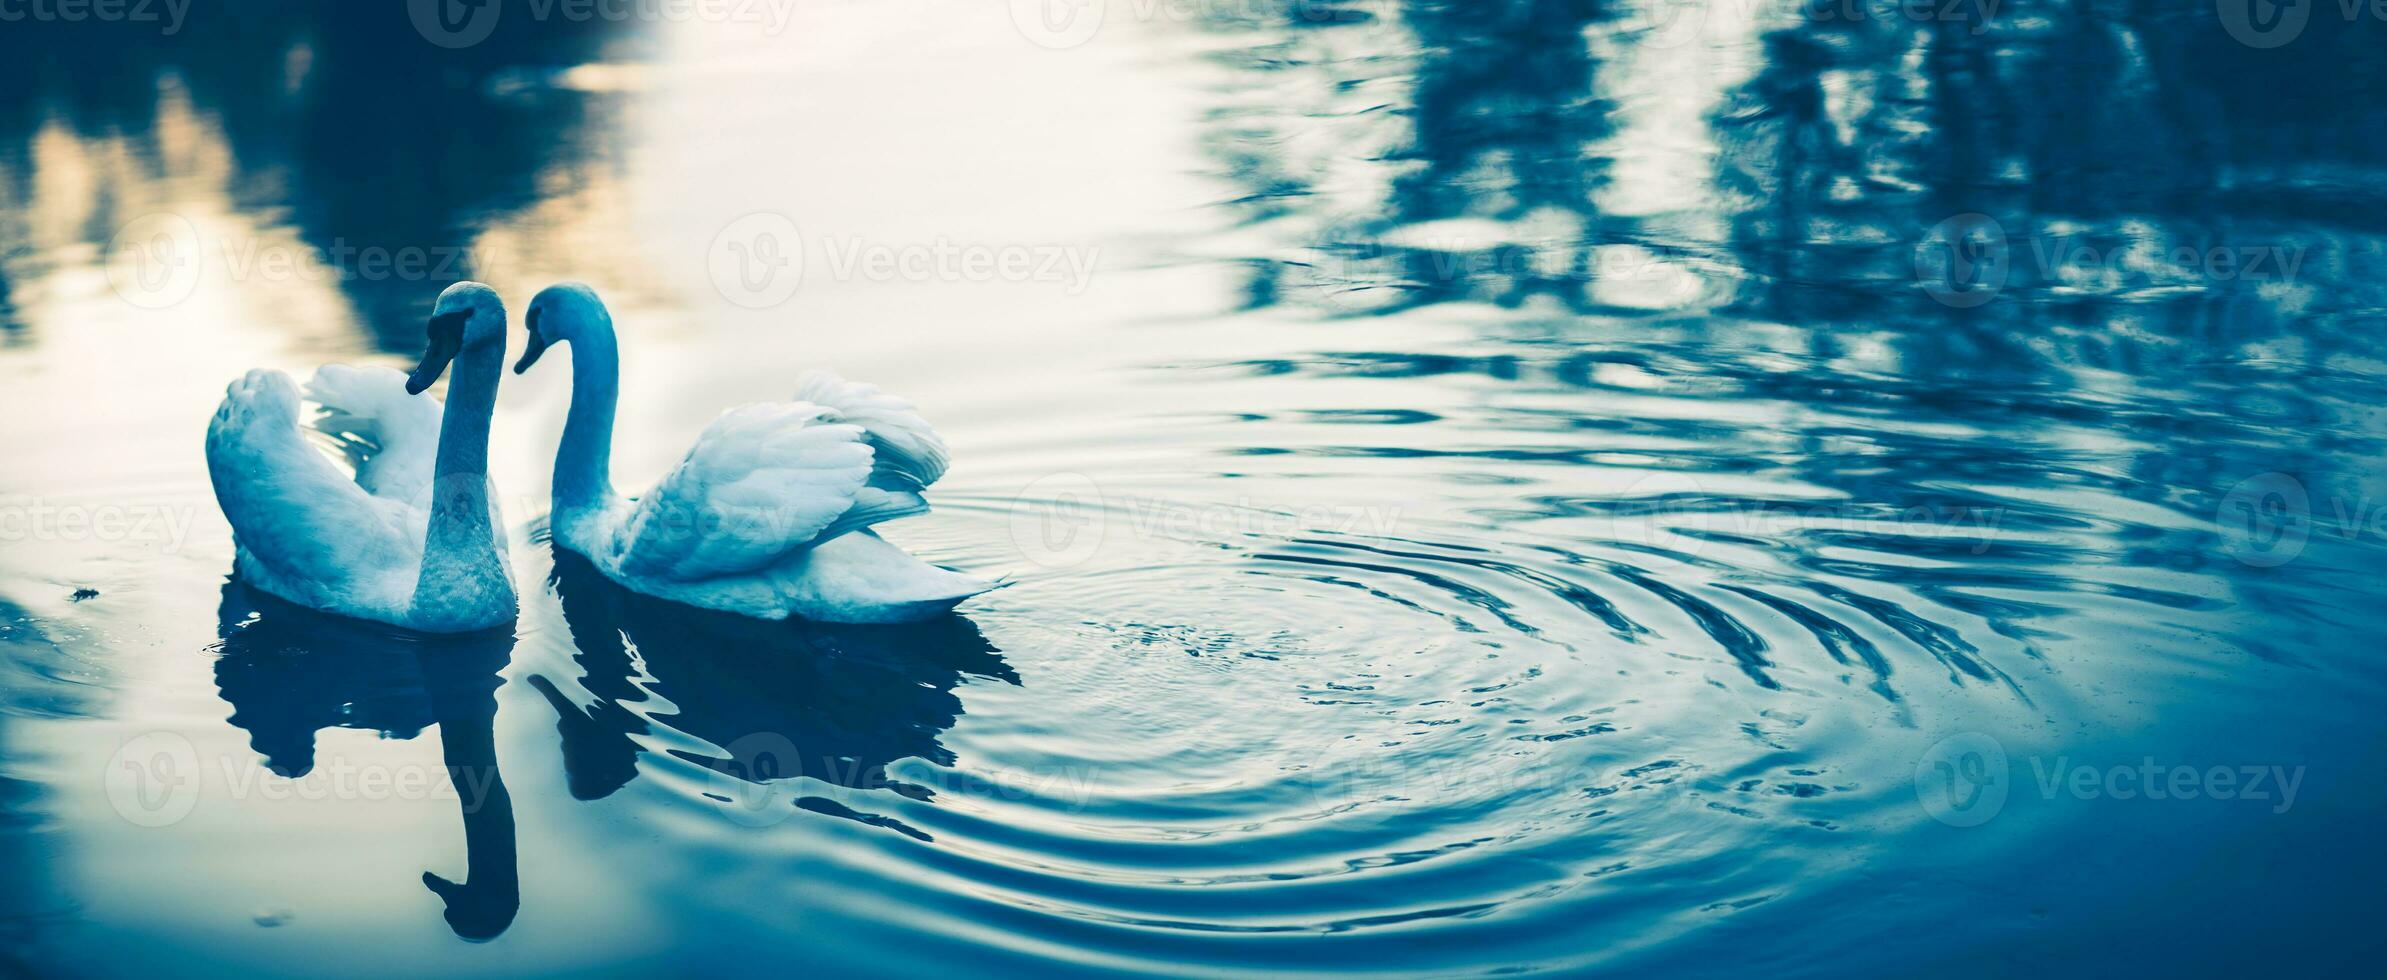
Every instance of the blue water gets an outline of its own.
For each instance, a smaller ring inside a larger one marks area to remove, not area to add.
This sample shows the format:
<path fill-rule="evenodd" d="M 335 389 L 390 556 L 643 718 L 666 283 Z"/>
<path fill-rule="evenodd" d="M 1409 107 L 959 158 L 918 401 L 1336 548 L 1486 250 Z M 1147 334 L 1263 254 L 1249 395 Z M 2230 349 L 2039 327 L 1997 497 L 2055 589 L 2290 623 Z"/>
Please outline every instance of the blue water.
<path fill-rule="evenodd" d="M 2229 2 L 1870 6 L 1391 0 L 1232 4 L 759 3 L 746 15 L 577 19 L 511 4 L 478 42 L 443 48 L 398 8 L 254 1 L 189 11 L 187 23 L 0 23 L 0 974 L 1161 974 L 2064 975 L 2376 972 L 2387 757 L 2377 639 L 2387 628 L 2387 365 L 2376 338 L 2387 306 L 2387 26 L 2321 4 L 2300 21 L 2249 20 Z M 543 543 L 542 508 L 566 390 L 559 373 L 507 379 L 492 447 L 525 608 L 513 633 L 430 641 L 304 613 L 229 581 L 231 540 L 209 492 L 198 437 L 226 382 L 248 368 L 409 362 L 432 296 L 465 275 L 494 283 L 517 308 L 549 281 L 588 280 L 613 303 L 626 354 L 616 482 L 646 487 L 722 407 L 788 396 L 801 369 L 825 364 L 914 397 L 956 450 L 932 513 L 886 529 L 906 548 L 1011 583 L 944 620 L 900 629 L 751 623 L 629 595 Z M 801 276 L 774 281 L 722 243 L 760 212 L 795 229 Z"/>

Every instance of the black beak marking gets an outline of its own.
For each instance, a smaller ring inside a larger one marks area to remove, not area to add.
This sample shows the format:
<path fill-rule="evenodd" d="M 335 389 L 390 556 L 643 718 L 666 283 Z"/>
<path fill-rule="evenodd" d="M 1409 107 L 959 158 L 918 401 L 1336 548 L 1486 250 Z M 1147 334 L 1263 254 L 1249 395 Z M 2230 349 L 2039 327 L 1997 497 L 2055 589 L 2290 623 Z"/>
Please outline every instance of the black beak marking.
<path fill-rule="evenodd" d="M 535 306 L 527 313 L 528 342 L 526 350 L 513 369 L 517 375 L 525 373 L 540 357 L 549 345 L 549 341 L 544 335 L 539 326 L 543 309 Z"/>
<path fill-rule="evenodd" d="M 471 316 L 471 311 L 457 311 L 433 316 L 427 326 L 427 346 L 421 362 L 409 378 L 406 386 L 409 393 L 418 395 L 436 382 L 462 347 L 465 325 Z"/>

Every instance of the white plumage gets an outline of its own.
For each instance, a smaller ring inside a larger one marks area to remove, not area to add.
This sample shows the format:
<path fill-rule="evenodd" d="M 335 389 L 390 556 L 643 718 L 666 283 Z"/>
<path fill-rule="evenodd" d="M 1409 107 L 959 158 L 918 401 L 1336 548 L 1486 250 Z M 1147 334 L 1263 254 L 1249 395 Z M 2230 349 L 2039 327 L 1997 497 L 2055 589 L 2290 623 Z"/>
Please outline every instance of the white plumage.
<path fill-rule="evenodd" d="M 427 513 L 398 500 L 376 495 L 343 473 L 301 433 L 298 391 L 286 373 L 256 369 L 231 386 L 208 431 L 207 454 L 216 495 L 235 532 L 237 573 L 260 589 L 304 606 L 384 621 L 396 621 L 410 604 Z"/>
<path fill-rule="evenodd" d="M 874 524 L 928 510 L 920 491 L 945 473 L 948 450 L 909 401 L 818 372 L 800 380 L 796 401 L 750 405 L 728 411 L 703 431 L 681 462 L 648 493 L 634 502 L 612 492 L 608 466 L 618 366 L 610 317 L 588 287 L 568 284 L 544 290 L 530 307 L 531 349 L 516 371 L 525 370 L 551 342 L 572 344 L 575 377 L 572 408 L 557 456 L 553 529 L 558 545 L 587 557 L 602 574 L 635 591 L 696 606 L 770 619 L 793 617 L 844 622 L 899 622 L 931 617 L 994 584 L 922 562 L 869 531 Z"/>
<path fill-rule="evenodd" d="M 687 582 L 757 572 L 816 541 L 852 504 L 871 472 L 873 454 L 856 426 L 825 424 L 826 410 L 805 403 L 751 405 L 726 412 L 699 436 L 683 461 L 634 507 L 621 533 L 623 574 Z"/>
<path fill-rule="evenodd" d="M 860 426 L 876 452 L 873 485 L 899 484 L 894 489 L 921 490 L 940 479 L 948 467 L 948 449 L 910 401 L 883 391 L 873 384 L 847 381 L 826 369 L 806 372 L 798 382 L 794 400 L 828 409 L 832 420 Z"/>
<path fill-rule="evenodd" d="M 447 420 L 440 399 L 408 393 L 409 375 L 387 368 L 328 365 L 318 370 L 305 390 L 321 411 L 302 423 L 300 390 L 283 371 L 253 370 L 231 385 L 207 429 L 206 455 L 214 491 L 235 535 L 235 574 L 258 589 L 312 609 L 427 631 L 461 632 L 499 625 L 514 618 L 514 596 L 504 564 L 502 526 L 483 468 L 489 420 L 486 407 L 474 418 Z M 458 293 L 461 285 L 442 295 L 441 311 L 462 316 L 448 324 L 459 334 L 451 346 L 436 338 L 418 375 L 427 385 L 458 353 L 486 371 L 458 370 L 460 386 L 484 373 L 486 390 L 475 404 L 491 405 L 503 355 L 503 315 L 492 294 Z M 450 422 L 460 427 L 452 444 L 456 472 L 440 473 L 443 433 Z M 324 447 L 343 453 L 354 471 L 344 473 Z M 494 331 L 479 319 L 495 315 Z M 434 522 L 448 533 L 433 539 Z M 457 492 L 434 493 L 444 483 Z"/>
<path fill-rule="evenodd" d="M 320 367 L 305 388 L 306 397 L 320 408 L 310 426 L 342 450 L 355 474 L 355 482 L 374 496 L 406 502 L 425 501 L 430 490 L 444 403 L 435 397 L 409 395 L 405 390 L 406 375 L 395 370 L 334 364 Z"/>

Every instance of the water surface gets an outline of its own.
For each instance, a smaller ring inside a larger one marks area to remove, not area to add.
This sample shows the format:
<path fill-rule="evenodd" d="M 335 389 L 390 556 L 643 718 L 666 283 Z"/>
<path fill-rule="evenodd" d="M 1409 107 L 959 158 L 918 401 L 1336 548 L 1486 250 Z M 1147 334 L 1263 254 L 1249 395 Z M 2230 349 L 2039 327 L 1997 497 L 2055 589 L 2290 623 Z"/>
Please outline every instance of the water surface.
<path fill-rule="evenodd" d="M 121 24 L 10 24 L 0 43 L 0 672 L 0 971 L 471 974 L 801 969 L 897 974 L 2013 973 L 2346 968 L 2378 954 L 2382 539 L 2387 120 L 2365 93 L 2386 69 L 2378 26 L 2327 15 L 2279 48 L 2243 45 L 2209 5 L 2011 1 L 1934 20 L 1767 3 L 1384 2 L 1109 6 L 1091 36 L 990 3 L 766 4 L 773 22 L 505 20 L 478 45 L 436 47 L 399 15 L 259 2 L 161 34 Z M 897 629 L 755 624 L 628 595 L 539 539 L 567 381 L 553 369 L 506 381 L 493 448 L 525 609 L 515 634 L 430 641 L 314 617 L 241 587 L 198 446 L 223 385 L 248 367 L 410 363 L 432 296 L 467 275 L 522 303 L 551 280 L 585 279 L 612 302 L 626 349 L 616 482 L 646 487 L 722 407 L 788 396 L 801 369 L 826 364 L 913 396 L 956 448 L 934 512 L 886 531 L 931 560 L 1012 581 L 948 620 Z M 795 229 L 801 263 L 745 267 L 757 213 Z"/>

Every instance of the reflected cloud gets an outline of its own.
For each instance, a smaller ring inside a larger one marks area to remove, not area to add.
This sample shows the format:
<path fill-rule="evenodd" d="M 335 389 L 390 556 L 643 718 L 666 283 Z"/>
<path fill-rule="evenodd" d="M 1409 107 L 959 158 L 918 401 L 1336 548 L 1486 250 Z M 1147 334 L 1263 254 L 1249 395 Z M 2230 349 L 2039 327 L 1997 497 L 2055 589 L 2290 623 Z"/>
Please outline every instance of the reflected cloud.
<path fill-rule="evenodd" d="M 225 267 L 234 278 L 281 277 L 334 282 L 378 348 L 401 352 L 419 339 L 419 309 L 452 282 L 493 276 L 475 245 L 484 230 L 552 194 L 558 180 L 583 181 L 583 162 L 598 149 L 592 117 L 606 97 L 537 82 L 603 57 L 641 53 L 636 30 L 602 18 L 535 23 L 528 16 L 477 45 L 455 50 L 427 43 L 408 25 L 406 4 L 288 4 L 259 2 L 203 7 L 171 38 L 133 24 L 21 24 L 0 35 L 0 83 L 17 95 L 0 108 L 0 214 L 29 216 L 28 225 L 1 237 L 0 284 L 29 288 L 91 246 L 115 250 L 117 230 L 152 212 L 239 214 L 259 231 L 205 242 L 198 260 Z M 0 323 L 12 339 L 21 328 L 0 294 Z M 286 233 L 300 246 L 296 254 L 266 255 Z"/>

